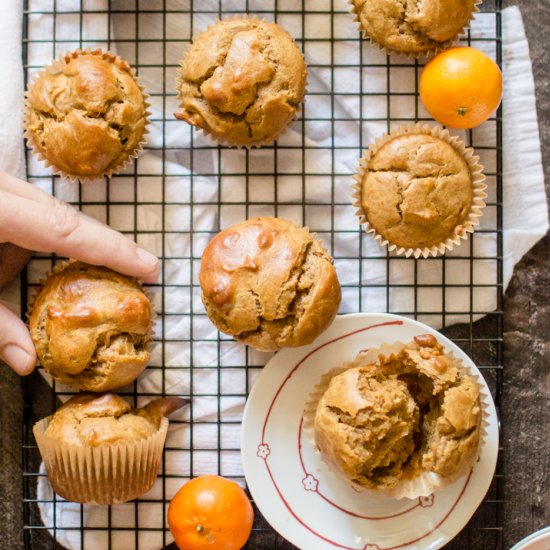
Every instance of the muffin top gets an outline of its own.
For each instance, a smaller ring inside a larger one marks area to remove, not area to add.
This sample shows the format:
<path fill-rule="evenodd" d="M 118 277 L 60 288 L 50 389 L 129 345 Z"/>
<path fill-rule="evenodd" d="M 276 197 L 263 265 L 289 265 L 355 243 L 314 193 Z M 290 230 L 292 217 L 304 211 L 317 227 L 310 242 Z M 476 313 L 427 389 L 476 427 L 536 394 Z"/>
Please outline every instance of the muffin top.
<path fill-rule="evenodd" d="M 210 241 L 203 253 L 200 274 L 200 281 L 205 307 L 210 318 L 218 328 L 257 349 L 267 351 L 303 345 L 312 341 L 331 323 L 338 309 L 341 298 L 340 287 L 332 261 L 318 240 L 305 228 L 299 227 L 288 221 L 276 218 L 256 218 L 248 220 L 222 231 Z"/>
<path fill-rule="evenodd" d="M 154 400 L 143 408 L 133 408 L 123 399 L 116 394 L 108 393 L 99 394 L 89 393 L 81 393 L 68 401 L 56 411 L 44 432 L 48 437 L 68 445 L 96 447 L 106 445 L 114 445 L 120 443 L 128 443 L 146 438 L 153 434 L 159 429 L 161 418 L 183 406 L 188 400 L 173 397 Z"/>
<path fill-rule="evenodd" d="M 45 71 L 30 85 L 27 94 L 27 105 L 26 120 L 27 136 L 50 164 L 68 175 L 82 177 L 100 176 L 123 164 L 137 149 L 143 137 L 146 123 L 146 107 L 143 95 L 127 62 L 118 57 L 97 50 L 92 52 L 75 52 L 65 55 L 63 62 L 55 63 Z"/>
<path fill-rule="evenodd" d="M 182 110 L 176 117 L 204 130 L 223 142 L 236 145 L 257 145 L 274 140 L 293 118 L 304 96 L 306 81 L 306 67 L 302 54 L 288 33 L 276 23 L 245 18 L 218 22 L 194 39 L 181 64 L 181 78 L 180 95 Z"/>
<path fill-rule="evenodd" d="M 443 242 L 449 238 L 462 235 L 466 228 L 462 225 L 468 217 L 473 199 L 473 180 L 468 164 L 457 150 L 446 141 L 428 134 L 410 133 L 396 136 L 385 143 L 371 155 L 364 169 L 361 185 L 361 206 L 366 219 L 376 232 L 391 243 L 404 248 L 416 248 L 429 247 Z"/>
<path fill-rule="evenodd" d="M 369 37 L 375 42 L 391 50 L 404 53 L 419 53 L 437 48 L 440 44 L 452 39 L 457 36 L 468 23 L 475 9 L 476 0 L 352 0 L 361 25 Z"/>
<path fill-rule="evenodd" d="M 48 277 L 34 302 L 29 320 L 30 331 L 40 360 L 45 369 L 62 382 L 84 390 L 101 391 L 118 388 L 134 380 L 146 366 L 151 355 L 147 349 L 152 327 L 152 311 L 150 302 L 138 283 L 132 279 L 102 267 L 73 262 Z"/>
<path fill-rule="evenodd" d="M 350 368 L 334 378 L 319 403 L 316 418 L 316 442 L 322 450 L 332 449 L 326 456 L 332 457 L 348 479 L 359 482 L 358 474 L 363 471 L 370 484 L 375 471 L 384 472 L 383 483 L 389 485 L 396 483 L 400 479 L 404 465 L 409 459 L 414 449 L 414 434 L 418 431 L 419 417 L 418 406 L 410 394 L 405 383 L 397 378 L 379 379 L 372 377 L 369 369 L 359 368 Z"/>
<path fill-rule="evenodd" d="M 470 376 L 459 371 L 454 360 L 445 355 L 443 348 L 432 335 L 420 335 L 394 355 L 380 357 L 376 363 L 367 363 L 361 353 L 341 374 L 334 376 L 318 404 L 315 417 L 315 439 L 325 459 L 334 464 L 351 482 L 368 489 L 392 489 L 402 480 L 414 478 L 423 472 L 433 472 L 445 477 L 464 472 L 475 461 L 480 438 L 481 414 L 479 388 Z"/>

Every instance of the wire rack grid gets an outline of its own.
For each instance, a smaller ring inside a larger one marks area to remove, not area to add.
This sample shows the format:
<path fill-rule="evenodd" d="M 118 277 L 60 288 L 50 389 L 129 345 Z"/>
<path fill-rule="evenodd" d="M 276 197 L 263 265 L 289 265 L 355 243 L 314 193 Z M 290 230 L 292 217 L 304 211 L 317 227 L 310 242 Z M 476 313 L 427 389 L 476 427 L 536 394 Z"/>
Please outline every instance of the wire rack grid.
<path fill-rule="evenodd" d="M 172 544 L 165 513 L 170 498 L 186 479 L 204 473 L 218 473 L 244 484 L 239 452 L 240 420 L 249 389 L 268 356 L 254 352 L 214 331 L 201 304 L 197 275 L 204 245 L 219 229 L 255 215 L 273 215 L 289 218 L 316 231 L 333 255 L 343 289 L 342 313 L 374 310 L 403 314 L 439 327 L 475 360 L 487 380 L 499 409 L 502 379 L 502 129 L 500 112 L 480 129 L 460 134 L 480 155 L 488 179 L 489 197 L 481 226 L 472 238 L 450 254 L 438 259 L 404 259 L 379 248 L 360 228 L 351 205 L 351 179 L 363 149 L 380 134 L 404 123 L 431 120 L 416 96 L 421 62 L 402 56 L 388 56 L 361 38 L 345 0 L 24 0 L 23 57 L 26 81 L 53 58 L 75 48 L 98 47 L 115 51 L 135 67 L 150 96 L 153 114 L 149 141 L 142 156 L 123 173 L 93 185 L 79 186 L 51 176 L 27 149 L 28 180 L 128 235 L 163 259 L 162 281 L 149 287 L 158 316 L 152 364 L 138 381 L 121 392 L 138 405 L 159 394 L 191 396 L 190 409 L 173 419 L 160 474 L 153 490 L 142 499 L 122 506 L 90 509 L 79 505 L 68 510 L 47 487 L 31 428 L 38 416 L 51 413 L 72 392 L 46 376 L 48 388 L 39 376 L 23 383 L 26 405 L 24 428 L 24 539 L 26 548 L 164 548 Z M 274 145 L 251 151 L 222 148 L 172 117 L 176 110 L 175 73 L 184 49 L 192 37 L 220 18 L 246 13 L 276 21 L 289 30 L 305 54 L 309 73 L 309 87 L 305 105 L 291 128 Z M 502 465 L 500 460 L 491 489 L 469 524 L 447 548 L 502 548 Z M 463 42 L 481 48 L 501 63 L 500 0 L 486 0 L 478 17 Z M 23 276 L 22 302 L 26 304 L 41 279 L 61 257 L 35 254 Z M 293 548 L 268 526 L 258 511 L 248 548 Z M 477 275 L 483 263 L 485 276 Z"/>

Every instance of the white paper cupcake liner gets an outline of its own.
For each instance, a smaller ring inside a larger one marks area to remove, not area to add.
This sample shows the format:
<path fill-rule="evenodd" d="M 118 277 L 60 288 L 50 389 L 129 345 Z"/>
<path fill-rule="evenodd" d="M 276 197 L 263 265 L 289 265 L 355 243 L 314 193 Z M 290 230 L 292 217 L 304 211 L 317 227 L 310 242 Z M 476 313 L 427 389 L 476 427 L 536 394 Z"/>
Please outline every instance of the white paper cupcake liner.
<path fill-rule="evenodd" d="M 108 505 L 126 502 L 139 497 L 151 489 L 157 476 L 169 422 L 162 417 L 158 431 L 145 439 L 126 444 L 109 445 L 94 447 L 81 447 L 62 443 L 51 438 L 44 433 L 52 417 L 48 417 L 36 423 L 32 429 L 52 486 L 55 492 L 67 500 L 87 504 Z"/>
<path fill-rule="evenodd" d="M 462 35 L 470 29 L 471 21 L 475 18 L 475 14 L 480 12 L 479 6 L 481 5 L 483 0 L 476 0 L 474 4 L 474 8 L 467 23 L 458 31 L 454 37 L 438 44 L 433 48 L 419 52 L 404 52 L 390 48 L 372 38 L 363 27 L 360 20 L 360 11 L 353 0 L 348 0 L 350 7 L 350 13 L 354 16 L 354 20 L 358 25 L 363 38 L 367 40 L 369 44 L 373 47 L 383 51 L 389 55 L 401 55 L 419 60 L 423 58 L 428 59 L 435 56 L 442 51 L 452 46 L 458 39 Z"/>
<path fill-rule="evenodd" d="M 358 491 L 367 493 L 380 494 L 398 499 L 406 498 L 413 499 L 428 495 L 454 482 L 468 473 L 479 456 L 481 449 L 485 443 L 489 416 L 489 397 L 486 392 L 484 385 L 480 383 L 479 376 L 475 374 L 451 353 L 446 351 L 445 354 L 458 369 L 461 377 L 469 375 L 479 389 L 481 414 L 479 442 L 475 451 L 475 459 L 464 464 L 451 475 L 445 476 L 429 471 L 425 471 L 410 479 L 403 479 L 392 489 L 369 489 L 355 483 L 348 479 L 332 461 L 321 452 L 321 457 L 328 467 L 342 478 L 351 486 Z M 324 374 L 309 395 L 304 411 L 304 429 L 312 433 L 314 432 L 314 423 L 317 406 L 333 378 L 349 369 L 377 363 L 379 356 L 389 357 L 399 354 L 406 344 L 399 342 L 384 344 L 377 348 L 371 348 L 357 355 L 355 359 L 331 370 Z"/>
<path fill-rule="evenodd" d="M 272 144 L 285 132 L 301 111 L 307 94 L 308 83 L 307 78 L 307 67 L 304 54 L 297 45 L 293 37 L 288 33 L 293 42 L 304 60 L 304 64 L 306 67 L 306 79 L 302 96 L 293 118 L 280 131 L 272 140 L 263 140 L 249 144 L 243 144 L 220 135 L 203 126 L 200 126 L 189 121 L 185 121 L 197 130 L 202 132 L 204 136 L 225 147 L 241 149 L 245 148 L 249 150 Z M 259 20 L 257 16 L 235 15 L 232 17 L 228 17 L 224 19 L 218 19 L 215 23 L 210 25 L 198 35 L 194 36 L 189 44 L 185 45 L 182 55 L 179 66 L 176 73 L 176 90 L 179 103 L 182 110 L 184 97 L 181 92 L 184 81 L 183 70 L 183 63 L 195 39 L 196 38 L 224 21 L 249 20 Z M 264 17 L 261 22 L 267 21 Z"/>
<path fill-rule="evenodd" d="M 479 157 L 475 155 L 473 148 L 467 147 L 458 137 L 450 135 L 449 131 L 439 126 L 431 126 L 427 124 L 413 123 L 392 130 L 389 134 L 385 134 L 378 138 L 368 147 L 360 161 L 358 172 L 354 177 L 353 191 L 354 205 L 361 224 L 364 224 L 366 233 L 372 236 L 382 247 L 387 246 L 389 251 L 401 255 L 419 257 L 435 257 L 461 244 L 474 230 L 475 226 L 479 224 L 479 219 L 485 206 L 486 190 L 486 178 L 483 172 L 483 166 L 479 164 Z M 455 229 L 455 233 L 442 242 L 429 247 L 407 248 L 392 243 L 381 235 L 369 222 L 361 206 L 362 182 L 367 171 L 370 158 L 385 144 L 396 137 L 407 134 L 426 134 L 443 140 L 450 144 L 461 157 L 467 162 L 472 180 L 473 195 L 472 202 L 468 216 L 461 225 L 460 230 Z"/>
<path fill-rule="evenodd" d="M 34 155 L 44 163 L 46 167 L 51 169 L 53 175 L 68 179 L 73 182 L 78 181 L 83 184 L 97 181 L 106 177 L 110 178 L 113 174 L 117 174 L 124 170 L 132 161 L 138 157 L 146 143 L 146 136 L 149 132 L 148 128 L 151 116 L 149 98 L 135 71 L 123 58 L 110 52 L 105 52 L 100 49 L 78 49 L 61 55 L 37 73 L 29 84 L 25 93 L 25 102 L 23 120 L 24 136 Z M 48 160 L 39 149 L 32 133 L 28 128 L 30 121 L 29 115 L 33 108 L 29 102 L 29 93 L 36 81 L 44 74 L 58 74 L 69 61 L 81 55 L 95 55 L 116 64 L 120 64 L 129 69 L 130 73 L 140 90 L 143 98 L 145 123 L 140 142 L 132 151 L 127 153 L 118 164 L 102 174 L 89 176 L 67 173 Z"/>

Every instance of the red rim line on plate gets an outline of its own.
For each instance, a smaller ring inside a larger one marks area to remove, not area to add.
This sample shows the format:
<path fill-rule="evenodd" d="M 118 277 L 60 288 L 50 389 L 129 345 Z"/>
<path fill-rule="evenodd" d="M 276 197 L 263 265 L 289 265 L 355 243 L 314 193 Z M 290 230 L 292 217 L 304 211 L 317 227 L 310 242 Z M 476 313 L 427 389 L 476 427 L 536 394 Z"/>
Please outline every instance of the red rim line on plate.
<path fill-rule="evenodd" d="M 463 495 L 470 481 L 473 472 L 473 468 L 469 473 L 467 479 L 456 500 L 446 514 L 437 525 L 423 535 L 415 539 L 387 549 L 381 548 L 377 545 L 368 543 L 359 548 L 343 545 L 320 534 L 307 524 L 296 514 L 283 495 L 276 482 L 270 468 L 267 460 L 270 453 L 269 444 L 264 441 L 265 433 L 267 424 L 274 405 L 280 393 L 287 382 L 296 371 L 308 358 L 321 349 L 333 343 L 358 333 L 383 326 L 398 325 L 402 325 L 403 321 L 397 320 L 371 325 L 345 334 L 328 341 L 314 349 L 299 361 L 286 377 L 278 389 L 269 407 L 262 430 L 261 445 L 265 446 L 267 450 L 267 456 L 262 456 L 257 452 L 257 456 L 263 460 L 271 480 L 284 505 L 294 518 L 304 527 L 314 535 L 331 545 L 346 550 L 396 550 L 413 544 L 425 538 L 434 532 L 445 522 L 456 507 Z M 298 442 L 300 448 L 300 439 Z"/>

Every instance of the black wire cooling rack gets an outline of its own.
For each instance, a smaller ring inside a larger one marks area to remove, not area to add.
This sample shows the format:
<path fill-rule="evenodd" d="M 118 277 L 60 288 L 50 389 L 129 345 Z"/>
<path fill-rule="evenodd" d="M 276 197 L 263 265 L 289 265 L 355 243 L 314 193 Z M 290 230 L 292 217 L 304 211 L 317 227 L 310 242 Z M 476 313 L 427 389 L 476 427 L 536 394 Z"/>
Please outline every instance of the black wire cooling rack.
<path fill-rule="evenodd" d="M 102 508 L 93 518 L 81 505 L 67 514 L 53 494 L 43 492 L 44 477 L 32 432 L 32 423 L 56 409 L 69 390 L 36 374 L 23 382 L 26 405 L 24 423 L 24 541 L 27 549 L 62 548 L 68 539 L 78 549 L 173 548 L 164 513 L 170 498 L 186 479 L 204 473 L 217 473 L 244 483 L 239 452 L 240 415 L 249 389 L 266 359 L 212 330 L 201 305 L 197 276 L 202 248 L 220 228 L 254 215 L 287 216 L 317 232 L 333 255 L 343 286 L 344 312 L 367 311 L 375 296 L 380 310 L 405 315 L 443 326 L 443 331 L 473 358 L 484 374 L 499 410 L 502 385 L 502 128 L 500 112 L 481 128 L 460 135 L 480 154 L 488 180 L 489 196 L 481 226 L 467 242 L 443 258 L 414 260 L 388 254 L 362 232 L 351 206 L 351 179 L 361 152 L 378 134 L 410 121 L 432 122 L 419 103 L 417 92 L 421 63 L 411 58 L 387 55 L 362 39 L 343 0 L 24 0 L 23 57 L 26 81 L 53 58 L 74 48 L 97 47 L 114 50 L 136 68 L 149 93 L 153 112 L 150 138 L 144 154 L 126 172 L 89 187 L 67 183 L 52 175 L 27 152 L 28 180 L 131 236 L 163 259 L 162 283 L 150 287 L 158 317 L 154 355 L 144 377 L 122 393 L 137 403 L 162 393 L 192 396 L 192 407 L 171 422 L 178 435 L 168 439 L 161 472 L 154 490 L 145 497 L 125 506 L 124 523 L 117 507 Z M 288 29 L 305 53 L 309 71 L 309 89 L 304 108 L 290 130 L 274 145 L 244 152 L 217 146 L 172 117 L 177 105 L 174 80 L 178 62 L 191 37 L 222 17 L 246 13 L 276 21 Z M 465 529 L 445 548 L 502 549 L 502 452 L 489 493 Z M 484 22 L 482 33 L 474 25 L 463 41 L 485 50 L 501 63 L 501 1 L 486 0 L 477 19 Z M 40 280 L 60 258 L 36 254 L 23 275 L 22 300 L 25 304 Z M 293 548 L 271 529 L 257 510 L 254 529 L 247 548 Z M 476 262 L 484 262 L 492 276 L 479 281 Z M 421 268 L 435 262 L 441 270 L 434 280 Z M 491 253 L 480 253 L 479 238 L 492 241 Z M 491 296 L 491 307 L 479 306 L 478 293 Z M 406 263 L 406 275 L 396 281 L 392 275 Z M 310 134 L 325 136 L 313 143 Z M 377 88 L 372 87 L 371 77 L 376 75 Z"/>

